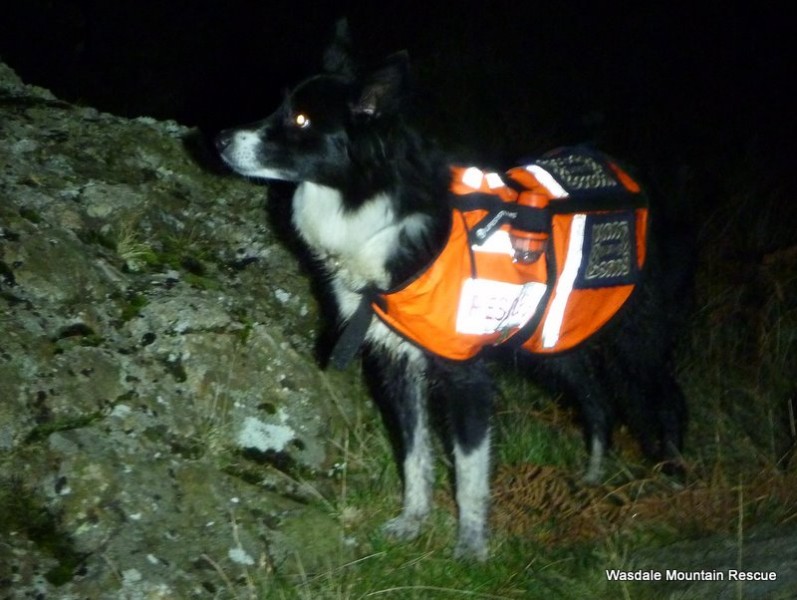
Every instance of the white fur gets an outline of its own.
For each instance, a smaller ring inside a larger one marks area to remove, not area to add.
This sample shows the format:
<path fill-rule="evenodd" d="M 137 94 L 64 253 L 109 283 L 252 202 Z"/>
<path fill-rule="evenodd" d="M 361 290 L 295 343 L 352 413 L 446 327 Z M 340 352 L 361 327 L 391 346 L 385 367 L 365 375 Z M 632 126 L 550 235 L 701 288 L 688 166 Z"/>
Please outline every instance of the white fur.
<path fill-rule="evenodd" d="M 429 515 L 431 504 L 433 473 L 432 454 L 429 431 L 426 401 L 426 383 L 422 374 L 409 375 L 416 388 L 414 397 L 417 401 L 413 411 L 418 416 L 412 444 L 403 461 L 404 485 L 403 507 L 400 515 L 386 523 L 383 528 L 386 533 L 400 539 L 408 540 L 417 537 L 423 524 Z"/>
<path fill-rule="evenodd" d="M 487 537 L 487 516 L 490 496 L 489 483 L 490 457 L 490 434 L 489 429 L 480 445 L 467 453 L 456 443 L 454 449 L 457 505 L 459 510 L 459 523 L 458 540 L 455 552 L 456 557 L 485 560 L 488 554 Z"/>
<path fill-rule="evenodd" d="M 593 435 L 591 441 L 591 448 L 588 466 L 587 470 L 583 478 L 584 482 L 591 485 L 596 485 L 600 483 L 603 476 L 603 460 L 605 448 L 603 443 L 598 435 Z"/>
<path fill-rule="evenodd" d="M 312 250 L 326 265 L 332 277 L 332 286 L 343 319 L 349 319 L 360 304 L 362 288 L 371 285 L 384 289 L 390 284 L 385 264 L 399 243 L 401 233 L 411 237 L 421 234 L 426 224 L 426 217 L 410 216 L 397 221 L 388 196 L 378 195 L 367 201 L 357 210 L 344 210 L 341 193 L 332 188 L 308 182 L 298 185 L 293 198 L 293 223 L 299 233 Z M 367 340 L 380 346 L 393 355 L 404 354 L 421 366 L 425 360 L 423 353 L 374 317 L 367 333 Z"/>
<path fill-rule="evenodd" d="M 226 152 L 221 155 L 225 161 L 237 172 L 246 176 L 265 179 L 290 180 L 290 174 L 278 169 L 263 167 L 258 159 L 257 148 L 261 142 L 258 132 L 240 129 L 235 132 Z"/>
<path fill-rule="evenodd" d="M 388 284 L 388 275 L 384 265 L 397 244 L 401 226 L 396 220 L 388 197 L 379 195 L 365 202 L 358 210 L 345 211 L 340 192 L 332 188 L 308 182 L 304 182 L 298 186 L 293 199 L 293 223 L 310 248 L 326 261 L 335 278 L 352 291 L 357 291 L 370 284 L 385 288 Z"/>

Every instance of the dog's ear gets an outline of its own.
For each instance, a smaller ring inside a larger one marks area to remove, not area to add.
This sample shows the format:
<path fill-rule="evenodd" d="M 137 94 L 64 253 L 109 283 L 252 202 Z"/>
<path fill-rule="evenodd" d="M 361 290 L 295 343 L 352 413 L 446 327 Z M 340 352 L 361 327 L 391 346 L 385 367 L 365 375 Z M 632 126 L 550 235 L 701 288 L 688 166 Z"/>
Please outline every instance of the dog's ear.
<path fill-rule="evenodd" d="M 369 76 L 365 81 L 361 90 L 359 98 L 351 107 L 352 113 L 356 115 L 371 116 L 377 116 L 395 111 L 400 105 L 409 85 L 409 54 L 405 51 L 401 51 L 388 57 L 384 65 Z"/>
<path fill-rule="evenodd" d="M 323 67 L 325 72 L 351 78 L 355 75 L 354 62 L 351 55 L 351 40 L 347 18 L 341 18 L 336 23 L 333 37 L 329 45 L 324 52 L 323 57 Z"/>

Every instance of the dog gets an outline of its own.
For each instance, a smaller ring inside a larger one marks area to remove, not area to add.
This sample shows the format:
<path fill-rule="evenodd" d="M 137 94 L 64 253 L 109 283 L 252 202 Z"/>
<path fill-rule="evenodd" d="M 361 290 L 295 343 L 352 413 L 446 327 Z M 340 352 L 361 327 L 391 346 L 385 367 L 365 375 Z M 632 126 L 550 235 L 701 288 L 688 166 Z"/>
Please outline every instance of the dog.
<path fill-rule="evenodd" d="M 341 322 L 347 323 L 332 359 L 345 364 L 364 343 L 366 359 L 379 385 L 380 400 L 397 429 L 404 489 L 401 513 L 384 525 L 385 533 L 405 541 L 418 536 L 431 508 L 433 468 L 427 398 L 439 394 L 445 403 L 451 437 L 458 516 L 456 558 L 483 560 L 488 556 L 488 526 L 491 420 L 494 389 L 483 352 L 459 361 L 424 348 L 377 315 L 378 293 L 395 289 L 421 274 L 446 246 L 452 227 L 452 170 L 446 155 L 404 121 L 409 65 L 406 53 L 392 55 L 378 68 L 362 76 L 352 61 L 345 26 L 339 26 L 335 39 L 324 54 L 324 71 L 295 86 L 272 116 L 254 124 L 222 131 L 214 142 L 224 162 L 240 176 L 297 183 L 292 200 L 292 224 L 328 276 Z M 686 418 L 685 400 L 670 367 L 672 351 L 664 297 L 650 259 L 640 275 L 640 282 L 619 315 L 598 333 L 568 352 L 535 355 L 526 352 L 532 376 L 574 397 L 581 409 L 590 456 L 585 480 L 595 483 L 600 480 L 602 459 L 616 418 L 623 418 L 639 437 L 643 451 L 654 460 L 678 464 Z"/>

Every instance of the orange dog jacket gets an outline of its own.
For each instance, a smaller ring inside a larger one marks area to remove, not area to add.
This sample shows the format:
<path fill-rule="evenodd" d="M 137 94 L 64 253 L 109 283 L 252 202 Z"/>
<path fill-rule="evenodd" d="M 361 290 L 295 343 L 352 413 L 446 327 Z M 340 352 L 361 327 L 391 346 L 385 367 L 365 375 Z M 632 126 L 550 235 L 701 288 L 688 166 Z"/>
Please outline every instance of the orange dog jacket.
<path fill-rule="evenodd" d="M 558 353 L 573 348 L 604 326 L 619 310 L 632 294 L 645 261 L 648 213 L 646 198 L 637 183 L 608 156 L 579 147 L 559 149 L 525 166 L 513 168 L 503 176 L 474 168 L 453 167 L 451 223 L 447 241 L 434 262 L 418 275 L 394 289 L 371 291 L 361 306 L 369 324 L 373 314 L 406 339 L 441 357 L 460 361 L 475 357 L 484 347 L 504 343 L 538 354 Z M 348 326 L 341 339 L 349 337 L 350 356 L 341 360 L 341 343 L 335 348 L 332 362 L 346 364 L 361 343 L 367 327 L 361 328 L 362 338 L 351 333 Z"/>

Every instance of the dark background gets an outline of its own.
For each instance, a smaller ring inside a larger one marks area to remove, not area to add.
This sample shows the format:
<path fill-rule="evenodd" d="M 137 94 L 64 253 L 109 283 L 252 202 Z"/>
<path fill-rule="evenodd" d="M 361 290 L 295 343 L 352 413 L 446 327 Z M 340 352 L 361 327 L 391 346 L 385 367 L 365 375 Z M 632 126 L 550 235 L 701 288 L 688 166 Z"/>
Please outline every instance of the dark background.
<path fill-rule="evenodd" d="M 265 117 L 279 103 L 284 89 L 316 71 L 336 18 L 347 14 L 360 58 L 371 63 L 398 49 L 407 49 L 414 61 L 422 125 L 448 149 L 508 168 L 520 157 L 568 143 L 590 141 L 668 181 L 686 170 L 699 189 L 695 202 L 716 206 L 745 178 L 767 202 L 777 202 L 792 175 L 789 143 L 794 133 L 793 64 L 788 51 L 795 33 L 785 14 L 763 4 L 743 6 L 724 2 L 694 2 L 692 7 L 670 2 L 600 3 L 482 3 L 478 5 L 384 1 L 368 3 L 237 0 L 220 1 L 24 0 L 4 3 L 0 9 L 0 56 L 27 82 L 49 87 L 57 96 L 121 115 L 172 118 L 210 134 L 222 127 Z"/>

